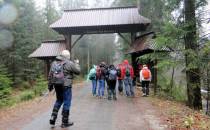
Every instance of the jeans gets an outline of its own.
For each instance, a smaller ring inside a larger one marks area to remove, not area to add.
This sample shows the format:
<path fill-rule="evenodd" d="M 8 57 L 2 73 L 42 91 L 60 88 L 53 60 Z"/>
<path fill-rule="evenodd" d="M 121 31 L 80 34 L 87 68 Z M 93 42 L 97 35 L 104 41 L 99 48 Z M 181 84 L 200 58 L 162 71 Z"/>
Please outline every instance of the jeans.
<path fill-rule="evenodd" d="M 72 89 L 70 85 L 70 87 L 56 86 L 55 85 L 56 97 L 57 98 L 55 104 L 54 103 L 54 108 L 55 108 L 59 110 L 62 104 L 63 104 L 63 111 L 69 111 L 69 110 L 71 106 L 72 94 Z"/>
<path fill-rule="evenodd" d="M 112 99 L 111 98 L 113 94 L 113 99 L 116 99 L 116 88 L 115 90 L 116 86 L 116 80 L 111 80 L 109 81 L 108 94 L 108 99 Z"/>
<path fill-rule="evenodd" d="M 92 94 L 95 95 L 96 95 L 97 84 L 97 80 L 92 80 Z"/>
<path fill-rule="evenodd" d="M 103 79 L 99 79 L 99 85 L 98 92 L 98 96 L 104 96 L 105 82 L 105 80 Z"/>
<path fill-rule="evenodd" d="M 142 81 L 142 90 L 144 94 L 149 95 L 149 82 L 151 81 Z"/>
<path fill-rule="evenodd" d="M 134 96 L 134 87 L 132 83 L 133 82 L 131 77 L 125 77 L 124 80 L 125 88 L 127 97 L 128 96 Z"/>

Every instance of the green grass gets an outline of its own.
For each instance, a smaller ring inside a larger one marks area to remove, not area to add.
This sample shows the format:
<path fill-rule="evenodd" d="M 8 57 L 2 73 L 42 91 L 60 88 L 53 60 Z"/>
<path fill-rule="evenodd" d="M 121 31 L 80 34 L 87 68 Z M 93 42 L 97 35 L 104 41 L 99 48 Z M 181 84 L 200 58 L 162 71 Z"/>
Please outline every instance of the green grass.
<path fill-rule="evenodd" d="M 47 82 L 43 77 L 39 77 L 36 81 L 36 83 L 32 88 L 29 83 L 24 81 L 18 89 L 11 89 L 7 91 L 6 90 L 8 89 L 4 89 L 5 92 L 1 91 L 2 95 L 7 95 L 7 97 L 1 99 L 0 102 L 0 108 L 9 107 L 21 102 L 30 100 L 34 99 L 34 98 L 39 96 L 42 95 L 43 92 L 47 90 Z M 8 95 L 8 93 L 11 93 L 11 95 Z"/>

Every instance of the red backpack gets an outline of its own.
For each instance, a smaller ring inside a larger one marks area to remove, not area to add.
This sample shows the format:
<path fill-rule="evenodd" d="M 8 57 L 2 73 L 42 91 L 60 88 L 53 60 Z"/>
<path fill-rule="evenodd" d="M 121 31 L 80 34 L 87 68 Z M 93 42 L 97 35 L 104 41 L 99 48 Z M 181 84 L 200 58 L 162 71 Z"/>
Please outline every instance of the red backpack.
<path fill-rule="evenodd" d="M 150 77 L 150 73 L 148 69 L 142 69 L 142 75 L 144 79 L 149 79 Z"/>

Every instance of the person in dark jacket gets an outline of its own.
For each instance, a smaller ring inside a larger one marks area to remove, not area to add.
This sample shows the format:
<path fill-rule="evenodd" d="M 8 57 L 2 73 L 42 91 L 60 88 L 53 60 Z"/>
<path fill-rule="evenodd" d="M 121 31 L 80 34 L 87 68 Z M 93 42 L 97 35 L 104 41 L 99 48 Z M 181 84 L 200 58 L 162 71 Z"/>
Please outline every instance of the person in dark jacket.
<path fill-rule="evenodd" d="M 116 87 L 117 75 L 117 71 L 114 65 L 110 65 L 108 69 L 108 100 L 111 100 L 112 99 L 112 95 L 113 95 L 113 99 L 116 100 L 117 100 L 116 93 Z"/>
<path fill-rule="evenodd" d="M 55 89 L 56 95 L 56 101 L 54 105 L 50 120 L 50 124 L 52 125 L 56 125 L 55 124 L 57 117 L 58 112 L 61 106 L 62 105 L 63 105 L 62 116 L 62 122 L 61 127 L 64 128 L 73 125 L 73 122 L 69 122 L 69 113 L 71 105 L 72 95 L 72 87 L 74 75 L 75 73 L 76 75 L 80 74 L 80 69 L 79 62 L 80 61 L 76 60 L 74 62 L 70 60 L 70 52 L 67 50 L 63 50 L 60 56 L 57 56 L 55 61 L 51 64 L 51 67 L 48 78 L 49 83 L 48 86 L 49 91 L 52 91 L 53 87 Z M 57 62 L 62 62 L 63 72 L 63 84 L 54 84 L 53 81 L 55 73 L 53 69 Z"/>

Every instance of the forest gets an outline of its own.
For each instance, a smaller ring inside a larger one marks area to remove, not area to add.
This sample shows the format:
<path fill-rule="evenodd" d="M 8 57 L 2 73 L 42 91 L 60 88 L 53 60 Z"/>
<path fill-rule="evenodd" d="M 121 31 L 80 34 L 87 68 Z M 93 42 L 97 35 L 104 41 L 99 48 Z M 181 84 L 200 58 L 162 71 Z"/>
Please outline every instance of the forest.
<path fill-rule="evenodd" d="M 153 53 L 138 58 L 144 62 L 158 60 L 157 66 L 155 66 L 158 70 L 158 86 L 157 95 L 172 100 L 184 102 L 191 108 L 200 110 L 202 107 L 202 100 L 201 89 L 207 91 L 207 94 L 203 97 L 209 100 L 210 80 L 210 19 L 209 0 L 105 0 L 44 0 L 44 6 L 39 7 L 39 2 L 32 0 L 1 0 L 0 3 L 0 66 L 0 107 L 10 106 L 19 102 L 31 99 L 42 94 L 47 88 L 47 82 L 44 73 L 44 61 L 28 57 L 33 51 L 39 47 L 44 40 L 55 40 L 63 37 L 48 27 L 62 16 L 63 10 L 68 9 L 93 8 L 93 7 L 102 8 L 102 7 L 135 6 L 139 7 L 139 13 L 151 20 L 151 24 L 146 32 L 154 31 L 156 35 L 155 42 L 160 49 L 165 46 L 171 49 L 170 53 Z M 85 80 L 87 74 L 92 64 L 98 64 L 102 61 L 117 64 L 126 58 L 131 58 L 123 52 L 129 48 L 129 44 L 116 34 L 94 34 L 92 35 L 85 35 L 76 45 L 73 50 L 73 57 L 79 58 L 82 69 L 81 80 Z M 122 34 L 128 39 L 131 37 L 127 34 Z M 79 37 L 80 36 L 73 36 L 73 41 Z"/>

